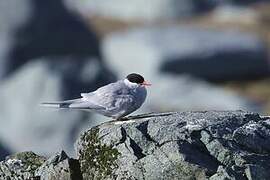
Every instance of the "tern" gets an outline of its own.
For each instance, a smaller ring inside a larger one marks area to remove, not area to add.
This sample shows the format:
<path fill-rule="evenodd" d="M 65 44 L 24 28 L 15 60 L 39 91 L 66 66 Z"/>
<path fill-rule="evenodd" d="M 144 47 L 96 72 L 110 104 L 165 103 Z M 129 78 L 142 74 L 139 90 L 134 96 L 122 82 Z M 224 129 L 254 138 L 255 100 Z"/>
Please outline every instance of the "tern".
<path fill-rule="evenodd" d="M 120 119 L 139 109 L 144 102 L 146 98 L 147 94 L 146 86 L 150 86 L 151 84 L 145 81 L 143 76 L 136 73 L 132 73 L 128 75 L 127 74 L 126 78 L 99 88 L 95 91 L 87 93 L 81 93 L 81 98 L 63 101 L 53 102 L 45 102 L 40 105 L 44 106 L 62 109 L 69 109 L 84 110 L 92 112 L 95 112 L 114 119 Z"/>

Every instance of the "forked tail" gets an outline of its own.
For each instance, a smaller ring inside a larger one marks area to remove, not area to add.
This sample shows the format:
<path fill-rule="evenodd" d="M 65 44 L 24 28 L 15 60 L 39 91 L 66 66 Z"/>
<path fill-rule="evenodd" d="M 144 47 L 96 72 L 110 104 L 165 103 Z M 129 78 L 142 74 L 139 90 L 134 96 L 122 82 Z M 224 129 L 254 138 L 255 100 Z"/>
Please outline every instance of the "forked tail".
<path fill-rule="evenodd" d="M 46 107 L 52 108 L 65 109 L 70 109 L 87 110 L 102 110 L 106 109 L 105 107 L 98 105 L 92 103 L 88 101 L 86 101 L 82 98 L 77 99 L 64 101 L 52 102 L 45 102 L 40 104 L 41 106 Z"/>

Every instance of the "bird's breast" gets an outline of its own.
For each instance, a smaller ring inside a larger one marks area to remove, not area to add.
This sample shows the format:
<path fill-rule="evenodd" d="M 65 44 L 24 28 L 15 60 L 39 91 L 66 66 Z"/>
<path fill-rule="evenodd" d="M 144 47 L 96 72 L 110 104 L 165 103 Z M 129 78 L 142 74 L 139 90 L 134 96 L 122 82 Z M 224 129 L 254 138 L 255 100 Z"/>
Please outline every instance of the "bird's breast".
<path fill-rule="evenodd" d="M 141 104 L 145 101 L 147 95 L 147 91 L 145 87 L 141 87 L 137 89 L 135 95 L 136 98 L 138 103 Z"/>

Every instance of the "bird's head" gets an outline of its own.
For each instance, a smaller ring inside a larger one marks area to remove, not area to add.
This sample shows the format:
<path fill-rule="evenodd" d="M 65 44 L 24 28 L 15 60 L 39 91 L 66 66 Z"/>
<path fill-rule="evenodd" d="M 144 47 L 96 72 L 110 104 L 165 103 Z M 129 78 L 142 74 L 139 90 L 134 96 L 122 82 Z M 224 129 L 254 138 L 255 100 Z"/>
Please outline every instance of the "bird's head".
<path fill-rule="evenodd" d="M 129 86 L 136 86 L 134 87 L 138 86 L 136 87 L 141 86 L 151 86 L 151 84 L 144 80 L 144 77 L 139 74 L 135 73 L 132 73 L 128 75 L 127 76 L 125 79 L 125 83 Z"/>

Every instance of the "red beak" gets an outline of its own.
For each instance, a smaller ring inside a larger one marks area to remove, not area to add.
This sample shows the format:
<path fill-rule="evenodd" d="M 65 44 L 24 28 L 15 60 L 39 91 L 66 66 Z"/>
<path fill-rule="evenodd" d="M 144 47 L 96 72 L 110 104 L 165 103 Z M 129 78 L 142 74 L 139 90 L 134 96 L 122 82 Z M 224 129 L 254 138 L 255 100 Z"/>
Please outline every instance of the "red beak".
<path fill-rule="evenodd" d="M 140 84 L 146 86 L 151 86 L 152 84 L 145 81 L 142 83 Z"/>

